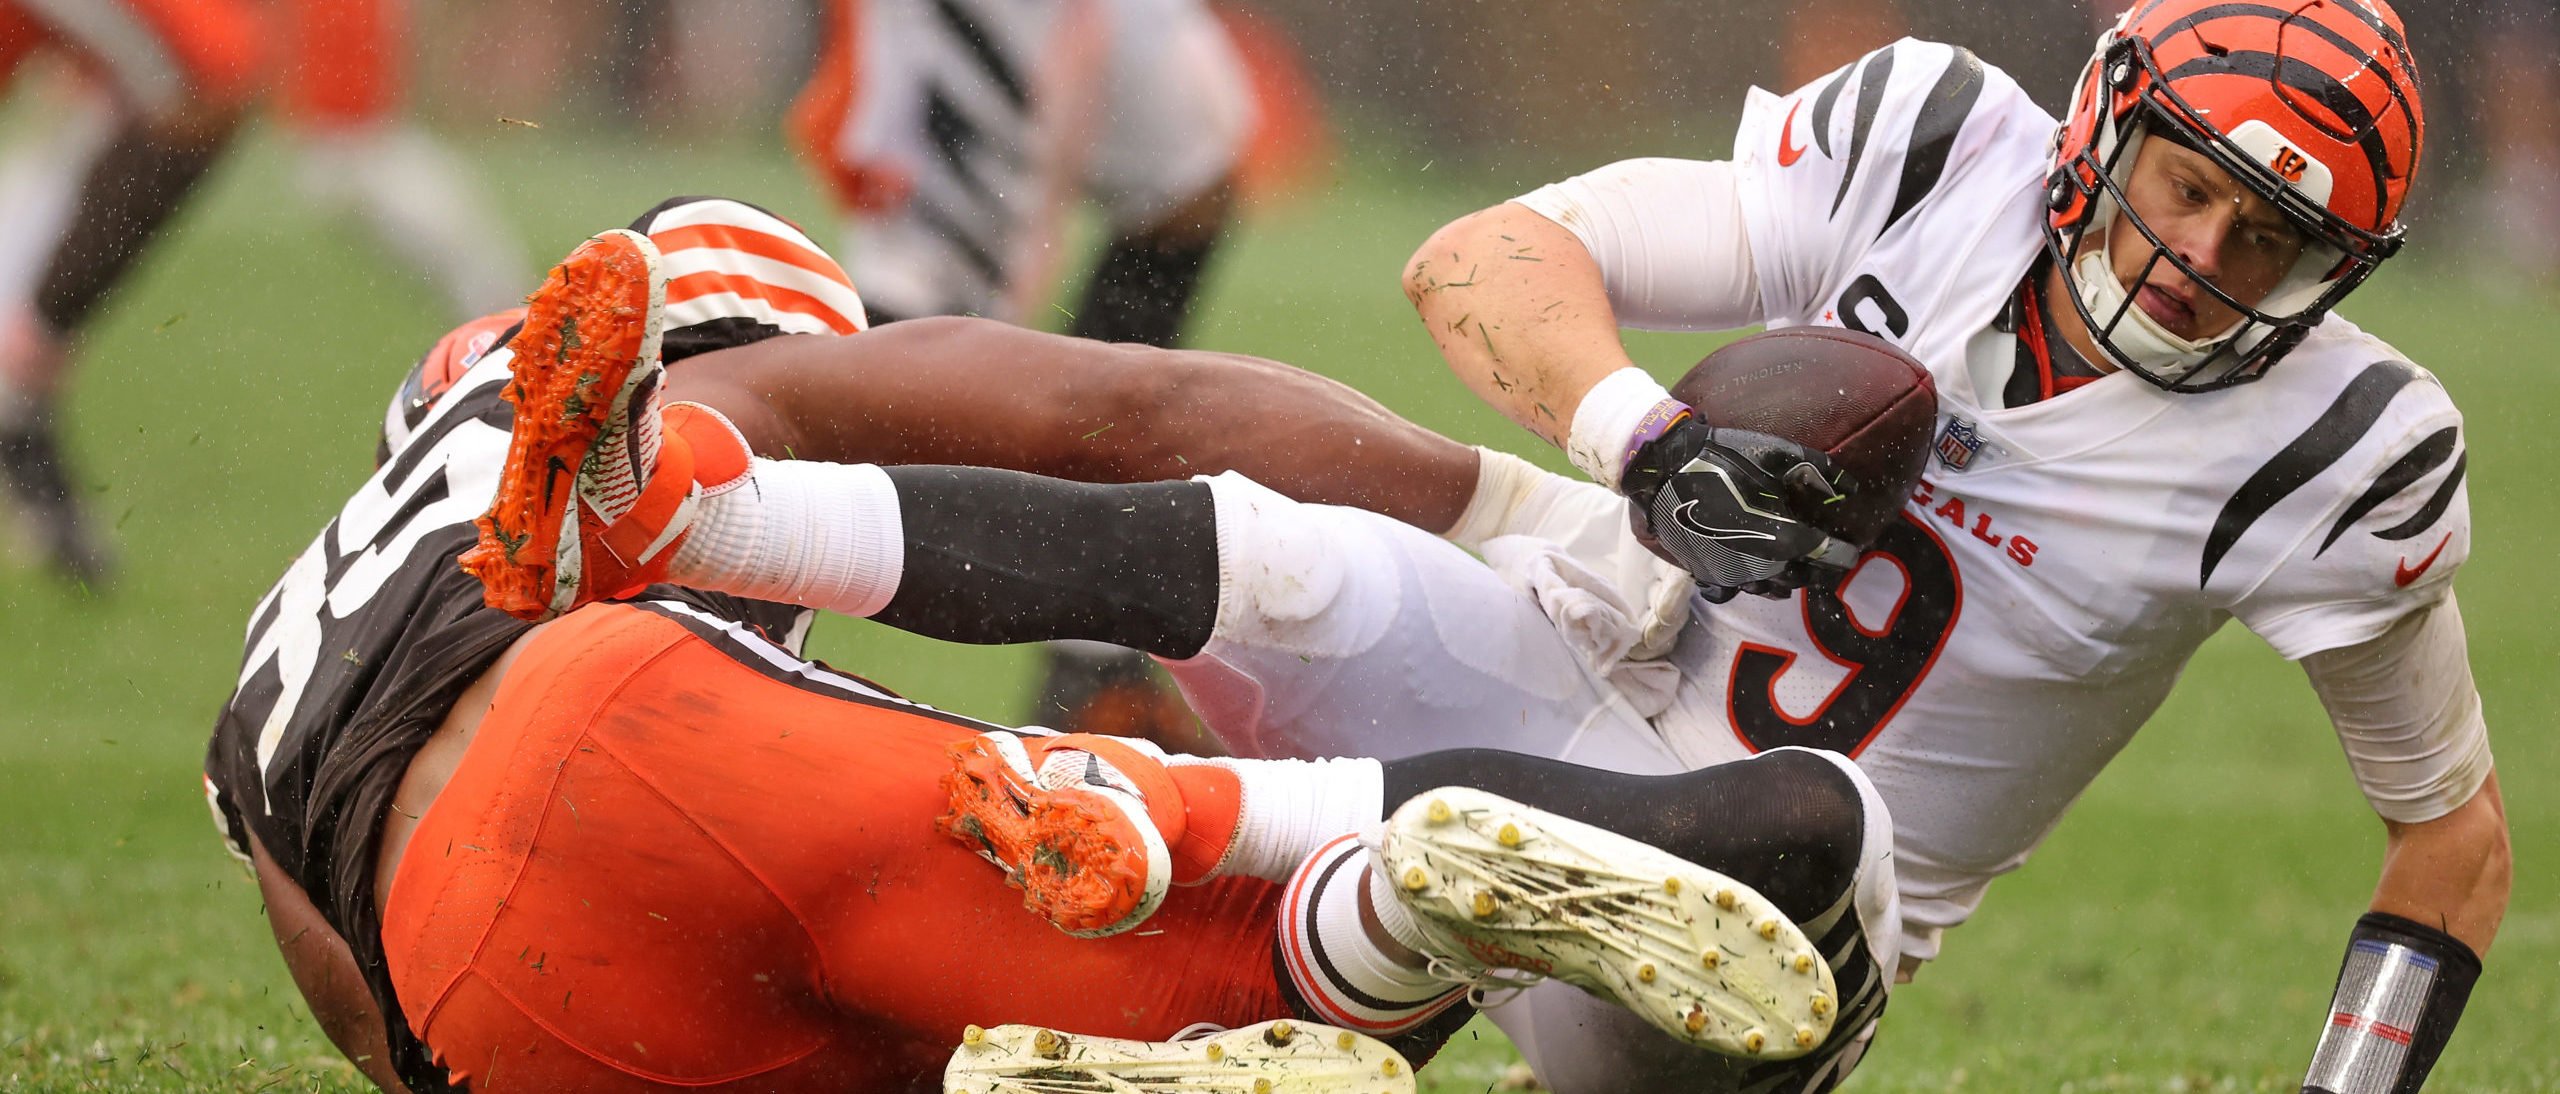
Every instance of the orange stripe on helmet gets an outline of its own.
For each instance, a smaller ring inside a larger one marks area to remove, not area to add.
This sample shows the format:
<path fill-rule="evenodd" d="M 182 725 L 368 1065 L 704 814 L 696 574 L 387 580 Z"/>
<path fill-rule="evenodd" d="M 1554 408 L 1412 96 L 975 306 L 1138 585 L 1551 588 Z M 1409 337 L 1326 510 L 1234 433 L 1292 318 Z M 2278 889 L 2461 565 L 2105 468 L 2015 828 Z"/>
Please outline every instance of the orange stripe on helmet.
<path fill-rule="evenodd" d="M 730 225 L 704 224 L 659 230 L 651 233 L 650 238 L 663 253 L 709 248 L 734 250 L 790 265 L 839 284 L 850 290 L 854 287 L 849 277 L 831 257 L 788 239 L 768 233 Z"/>
<path fill-rule="evenodd" d="M 672 279 L 667 286 L 667 302 L 671 305 L 704 296 L 726 293 L 764 301 L 784 311 L 816 318 L 838 334 L 852 334 L 862 329 L 830 306 L 812 295 L 744 276 L 717 272 L 703 272 Z"/>
<path fill-rule="evenodd" d="M 2126 27 L 2126 35 L 2145 40 L 2171 94 L 2195 115 L 2185 120 L 2208 131 L 2228 131 L 2234 118 L 2264 120 L 2311 155 L 2337 168 L 2340 187 L 2328 204 L 2340 218 L 2373 232 L 2385 231 L 2398 214 L 2424 136 L 2416 76 L 2395 13 L 2349 0 L 2201 3 L 2191 0 L 2151 0 Z"/>

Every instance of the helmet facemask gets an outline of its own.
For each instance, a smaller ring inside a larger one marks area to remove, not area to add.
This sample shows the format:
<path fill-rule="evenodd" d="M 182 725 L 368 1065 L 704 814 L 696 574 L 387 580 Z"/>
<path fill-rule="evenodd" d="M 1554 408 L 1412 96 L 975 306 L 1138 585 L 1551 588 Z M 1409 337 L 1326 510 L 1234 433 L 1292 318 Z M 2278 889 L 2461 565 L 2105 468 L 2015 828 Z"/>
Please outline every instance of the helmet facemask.
<path fill-rule="evenodd" d="M 2261 120 L 2246 119 L 2228 131 L 2196 123 L 2198 116 L 2161 74 L 2145 39 L 2116 36 L 2092 61 L 2075 95 L 2074 116 L 2091 105 L 2081 101 L 2094 93 L 2105 98 L 2089 140 L 2075 153 L 2059 157 L 2046 195 L 2053 209 L 2081 208 L 2078 218 L 2051 217 L 2045 231 L 2049 257 L 2063 272 L 2072 304 L 2106 361 L 2167 390 L 2185 392 L 2214 390 L 2257 379 L 2400 245 L 2403 230 L 2395 223 L 2384 234 L 2361 230 L 2324 206 L 2330 183 L 2325 165 L 2294 157 L 2299 178 L 2288 180 L 2267 164 L 2290 146 L 2281 134 Z M 2152 138 L 2165 139 L 2202 156 L 2248 191 L 2275 207 L 2305 242 L 2301 255 L 2262 299 L 2242 302 L 2181 258 L 2127 202 L 2126 194 L 2142 149 Z M 2130 280 L 2138 287 L 2165 261 L 2197 291 L 2237 315 L 2229 327 L 2192 339 L 2180 337 L 2146 314 L 2111 264 L 2109 231 L 2120 216 L 2151 253 Z"/>

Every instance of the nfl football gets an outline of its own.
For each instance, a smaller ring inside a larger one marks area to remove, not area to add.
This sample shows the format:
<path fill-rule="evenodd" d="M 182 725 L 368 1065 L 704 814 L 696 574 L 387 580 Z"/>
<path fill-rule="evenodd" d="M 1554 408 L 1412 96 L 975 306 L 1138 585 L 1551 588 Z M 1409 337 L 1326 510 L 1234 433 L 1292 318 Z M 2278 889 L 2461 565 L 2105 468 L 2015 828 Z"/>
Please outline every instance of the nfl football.
<path fill-rule="evenodd" d="M 1932 377 L 1920 363 L 1881 338 L 1836 328 L 1807 326 L 1770 331 L 1733 342 L 1708 355 L 1669 390 L 1714 425 L 1771 434 L 1824 452 L 1856 481 L 1849 499 L 1816 524 L 1848 542 L 1870 547 L 1917 484 L 1931 447 L 1938 406 Z"/>

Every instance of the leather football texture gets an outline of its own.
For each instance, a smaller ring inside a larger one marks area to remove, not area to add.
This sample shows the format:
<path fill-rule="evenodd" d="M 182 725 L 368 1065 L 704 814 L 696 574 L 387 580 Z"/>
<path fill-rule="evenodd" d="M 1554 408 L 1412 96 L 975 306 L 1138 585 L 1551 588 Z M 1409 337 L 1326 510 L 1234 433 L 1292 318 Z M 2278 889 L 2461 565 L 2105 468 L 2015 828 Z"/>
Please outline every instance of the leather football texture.
<path fill-rule="evenodd" d="M 1795 327 L 1766 332 L 1733 342 L 1710 354 L 1670 388 L 1671 394 L 1697 410 L 1712 427 L 1750 430 L 1783 438 L 1822 451 L 1855 479 L 1855 487 L 1832 514 L 1806 516 L 1832 534 L 1859 546 L 1870 546 L 1916 486 L 1932 446 L 1938 401 L 1932 377 L 1920 363 L 1883 339 L 1835 327 Z"/>

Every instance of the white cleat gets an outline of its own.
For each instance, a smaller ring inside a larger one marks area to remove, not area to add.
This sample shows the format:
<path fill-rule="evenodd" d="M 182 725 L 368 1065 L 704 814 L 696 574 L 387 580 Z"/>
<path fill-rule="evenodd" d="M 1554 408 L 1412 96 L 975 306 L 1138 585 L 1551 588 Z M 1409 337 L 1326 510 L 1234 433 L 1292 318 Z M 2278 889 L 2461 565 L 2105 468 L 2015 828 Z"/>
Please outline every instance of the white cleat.
<path fill-rule="evenodd" d="M 1375 850 L 1399 897 L 1440 956 L 1467 973 L 1503 969 L 1566 981 L 1623 1006 L 1683 1041 L 1736 1057 L 1777 1060 L 1801 1056 L 1823 1043 L 1836 1017 L 1834 975 L 1798 927 L 1749 886 L 1635 840 L 1477 790 L 1453 787 L 1423 793 L 1396 810 Z"/>
<path fill-rule="evenodd" d="M 1308 1023 L 1277 1020 L 1188 1040 L 1144 1041 L 1082 1036 L 1033 1025 L 970 1026 L 946 1068 L 942 1086 L 946 1094 L 1411 1094 L 1416 1089 L 1410 1065 L 1388 1045 L 1361 1034 Z"/>

